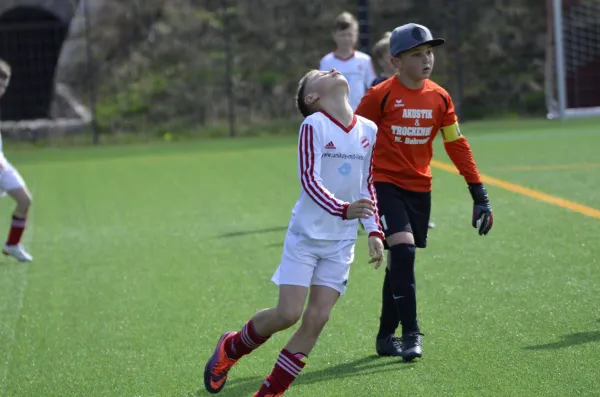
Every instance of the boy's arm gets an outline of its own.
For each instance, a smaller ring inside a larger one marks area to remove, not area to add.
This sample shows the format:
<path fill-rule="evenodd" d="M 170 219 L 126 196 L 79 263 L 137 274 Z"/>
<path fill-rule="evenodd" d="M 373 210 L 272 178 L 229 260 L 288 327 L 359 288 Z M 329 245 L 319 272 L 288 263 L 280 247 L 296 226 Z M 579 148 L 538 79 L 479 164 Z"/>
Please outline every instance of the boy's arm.
<path fill-rule="evenodd" d="M 472 151 L 465 137 L 461 134 L 458 121 L 453 103 L 449 96 L 444 97 L 447 108 L 440 131 L 444 142 L 444 147 L 449 157 L 468 184 L 477 183 L 481 183 L 481 179 L 475 163 Z"/>
<path fill-rule="evenodd" d="M 338 199 L 323 186 L 322 179 L 320 175 L 322 150 L 323 146 L 322 132 L 318 126 L 309 121 L 305 120 L 301 126 L 298 147 L 298 152 L 299 176 L 303 190 L 313 201 L 323 209 L 332 215 L 347 219 L 347 212 L 350 204 Z"/>
<path fill-rule="evenodd" d="M 447 107 L 447 111 L 442 124 L 441 132 L 444 142 L 444 147 L 448 155 L 460 173 L 465 179 L 468 185 L 474 204 L 472 222 L 472 226 L 479 229 L 479 235 L 486 235 L 492 227 L 493 223 L 493 215 L 487 192 L 483 184 L 479 173 L 476 166 L 472 151 L 465 137 L 461 134 L 453 103 L 450 97 L 446 95 L 445 100 Z"/>
<path fill-rule="evenodd" d="M 482 182 L 469 144 L 465 137 L 461 135 L 458 122 L 452 124 L 444 127 L 441 130 L 444 141 L 444 147 L 449 157 L 456 167 L 459 172 L 469 184 Z"/>
<path fill-rule="evenodd" d="M 355 111 L 356 114 L 364 117 L 372 121 L 378 126 L 382 115 L 381 107 L 381 103 L 382 99 L 380 99 L 379 91 L 374 88 L 376 87 L 372 87 L 367 90 L 361 101 Z"/>
<path fill-rule="evenodd" d="M 373 142 L 370 142 L 370 147 L 367 155 L 364 160 L 363 167 L 363 178 L 361 182 L 361 192 L 360 194 L 361 198 L 367 198 L 375 203 L 375 210 L 373 216 L 366 219 L 360 219 L 363 225 L 369 236 L 369 237 L 374 236 L 379 237 L 384 241 L 385 237 L 381 229 L 379 215 L 377 210 L 375 189 L 374 188 L 372 173 L 373 168 L 372 161 L 373 148 L 375 143 L 375 139 L 376 134 L 373 134 Z"/>

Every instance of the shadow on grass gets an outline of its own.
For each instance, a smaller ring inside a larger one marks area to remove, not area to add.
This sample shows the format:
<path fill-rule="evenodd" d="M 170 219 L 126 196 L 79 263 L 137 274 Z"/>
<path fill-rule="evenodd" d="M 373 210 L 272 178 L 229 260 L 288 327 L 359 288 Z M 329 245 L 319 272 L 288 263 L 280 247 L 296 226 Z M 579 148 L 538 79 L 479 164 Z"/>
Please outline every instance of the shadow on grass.
<path fill-rule="evenodd" d="M 379 373 L 408 369 L 412 367 L 414 363 L 405 363 L 397 359 L 385 359 L 373 355 L 345 363 L 333 366 L 323 370 L 303 372 L 294 383 L 294 385 L 309 385 L 334 379 L 341 379 L 349 377 L 364 376 Z M 231 397 L 250 396 L 259 389 L 268 373 L 261 377 L 247 377 L 235 379 L 233 376 L 219 395 L 223 397 Z M 197 397 L 211 395 L 203 387 L 191 396 Z"/>
<path fill-rule="evenodd" d="M 530 350 L 541 350 L 558 349 L 582 344 L 594 342 L 600 342 L 600 331 L 592 331 L 590 332 L 580 332 L 569 334 L 562 336 L 562 340 L 552 343 L 545 344 L 539 345 L 528 346 L 523 349 Z"/>
<path fill-rule="evenodd" d="M 225 233 L 218 236 L 218 238 L 238 237 L 259 234 L 265 234 L 275 232 L 279 232 L 287 230 L 287 226 L 282 227 L 275 227 L 255 230 L 241 231 Z"/>
<path fill-rule="evenodd" d="M 333 379 L 341 379 L 349 377 L 363 376 L 372 374 L 392 371 L 396 371 L 400 369 L 408 369 L 419 363 L 404 363 L 400 358 L 394 359 L 385 359 L 376 355 L 373 355 L 346 363 L 335 365 L 324 370 L 318 371 L 314 371 L 301 374 L 295 383 L 304 385 L 316 383 Z"/>

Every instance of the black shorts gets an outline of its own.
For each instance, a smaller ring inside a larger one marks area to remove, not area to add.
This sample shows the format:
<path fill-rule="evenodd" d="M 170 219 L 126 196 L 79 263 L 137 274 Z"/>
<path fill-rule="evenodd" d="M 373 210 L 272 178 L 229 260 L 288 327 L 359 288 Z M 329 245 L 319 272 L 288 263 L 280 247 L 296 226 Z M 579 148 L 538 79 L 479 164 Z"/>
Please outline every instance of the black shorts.
<path fill-rule="evenodd" d="M 431 192 L 417 192 L 409 191 L 391 183 L 381 182 L 375 182 L 374 184 L 377 196 L 379 216 L 382 228 L 386 237 L 399 232 L 408 232 L 413 234 L 416 247 L 421 248 L 425 248 L 427 244 L 428 225 L 430 217 L 431 207 Z M 388 248 L 386 243 L 385 247 Z"/>

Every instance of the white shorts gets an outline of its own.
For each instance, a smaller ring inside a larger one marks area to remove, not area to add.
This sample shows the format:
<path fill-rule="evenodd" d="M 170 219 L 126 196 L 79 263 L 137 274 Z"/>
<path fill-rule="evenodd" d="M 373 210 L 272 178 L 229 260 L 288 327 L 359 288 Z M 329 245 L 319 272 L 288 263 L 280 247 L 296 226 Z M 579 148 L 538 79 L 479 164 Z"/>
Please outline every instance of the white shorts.
<path fill-rule="evenodd" d="M 25 183 L 22 177 L 13 165 L 9 162 L 4 157 L 0 155 L 0 197 L 5 196 L 7 191 L 25 187 Z"/>
<path fill-rule="evenodd" d="M 354 259 L 355 240 L 316 240 L 300 234 L 294 233 L 288 230 L 284 244 L 281 262 L 271 280 L 277 285 L 294 285 L 308 287 L 315 285 L 327 286 L 336 290 L 344 295 L 350 271 L 350 266 Z"/>

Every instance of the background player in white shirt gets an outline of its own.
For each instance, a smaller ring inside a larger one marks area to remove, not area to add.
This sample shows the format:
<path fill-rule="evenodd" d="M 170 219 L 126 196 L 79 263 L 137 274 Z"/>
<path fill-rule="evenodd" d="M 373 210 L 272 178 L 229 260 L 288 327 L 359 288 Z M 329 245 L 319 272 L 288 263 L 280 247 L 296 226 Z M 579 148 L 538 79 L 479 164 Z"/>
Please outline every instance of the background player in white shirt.
<path fill-rule="evenodd" d="M 355 50 L 355 48 L 358 38 L 358 22 L 354 16 L 348 12 L 344 12 L 335 19 L 334 26 L 333 38 L 336 44 L 336 50 L 328 54 L 323 57 L 320 62 L 319 70 L 330 70 L 335 69 L 342 73 L 348 82 L 349 88 L 349 99 L 352 110 L 355 110 L 367 90 L 377 76 L 371 58 L 368 54 Z"/>
<path fill-rule="evenodd" d="M 391 62 L 389 55 L 389 42 L 392 32 L 385 32 L 383 36 L 373 47 L 371 52 L 373 57 L 372 58 L 374 62 L 379 68 L 381 72 L 372 82 L 370 86 L 374 86 L 382 82 L 395 75 L 396 71 L 394 66 Z"/>
<path fill-rule="evenodd" d="M 0 197 L 7 194 L 16 201 L 16 207 L 13 213 L 10 231 L 2 252 L 6 255 L 11 256 L 22 262 L 29 262 L 33 259 L 31 255 L 25 251 L 20 242 L 21 238 L 26 226 L 28 212 L 31 204 L 32 198 L 30 193 L 27 188 L 23 179 L 19 173 L 5 157 L 2 150 L 2 140 L 0 134 Z M 9 84 L 12 73 L 10 65 L 0 58 L 0 98 L 3 96 Z"/>
<path fill-rule="evenodd" d="M 345 292 L 350 266 L 353 260 L 359 218 L 369 234 L 368 243 L 371 261 L 378 269 L 383 259 L 383 237 L 377 213 L 371 173 L 371 158 L 376 136 L 375 123 L 354 114 L 348 102 L 348 84 L 343 75 L 334 69 L 329 72 L 312 70 L 300 80 L 297 98 L 298 108 L 305 118 L 300 128 L 298 163 L 301 194 L 294 208 L 284 244 L 281 262 L 272 280 L 279 286 L 279 299 L 277 307 L 260 311 L 238 332 L 227 332 L 221 336 L 213 355 L 206 365 L 204 374 L 206 390 L 217 394 L 224 386 L 229 370 L 238 360 L 263 344 L 273 334 L 291 327 L 302 317 L 301 325 L 281 352 L 272 372 L 254 397 L 282 396 L 305 365 L 304 360 L 314 347 L 336 301 Z M 308 305 L 304 311 L 304 305 L 308 295 Z"/>

